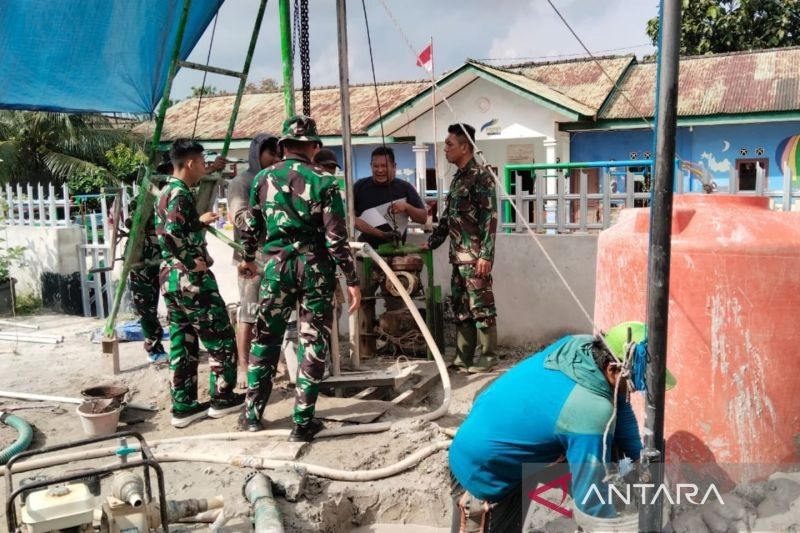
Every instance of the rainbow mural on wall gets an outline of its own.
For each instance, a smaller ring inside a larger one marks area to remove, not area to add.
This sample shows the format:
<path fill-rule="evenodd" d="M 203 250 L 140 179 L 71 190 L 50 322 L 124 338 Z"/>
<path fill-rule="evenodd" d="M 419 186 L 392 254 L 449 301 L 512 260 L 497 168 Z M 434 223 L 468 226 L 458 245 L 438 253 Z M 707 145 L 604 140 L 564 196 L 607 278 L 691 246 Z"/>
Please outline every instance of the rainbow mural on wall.
<path fill-rule="evenodd" d="M 775 159 L 780 165 L 781 173 L 784 168 L 788 168 L 791 174 L 791 178 L 793 185 L 800 184 L 800 174 L 798 170 L 800 166 L 800 135 L 793 135 L 780 142 L 777 147 Z"/>

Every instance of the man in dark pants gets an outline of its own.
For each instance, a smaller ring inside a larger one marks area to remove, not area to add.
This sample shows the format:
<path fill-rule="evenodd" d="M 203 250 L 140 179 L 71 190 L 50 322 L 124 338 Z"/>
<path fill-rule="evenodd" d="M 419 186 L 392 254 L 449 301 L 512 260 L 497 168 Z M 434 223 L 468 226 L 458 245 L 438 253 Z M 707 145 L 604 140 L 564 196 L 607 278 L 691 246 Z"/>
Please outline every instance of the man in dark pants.
<path fill-rule="evenodd" d="M 260 171 L 278 162 L 278 138 L 272 134 L 260 133 L 253 138 L 249 152 L 249 167 L 229 182 L 227 192 L 229 215 L 234 228 L 234 238 L 237 243 L 242 243 L 241 233 L 246 229 L 246 214 L 249 208 L 251 190 L 254 178 Z M 240 303 L 237 319 L 236 331 L 238 355 L 237 388 L 242 389 L 247 387 L 247 367 L 259 305 L 259 288 L 263 272 L 259 269 L 254 276 L 245 271 L 239 271 L 238 280 Z M 235 250 L 233 254 L 234 263 L 238 265 L 243 257 Z M 262 265 L 264 257 L 260 256 Z"/>
<path fill-rule="evenodd" d="M 497 222 L 497 205 L 495 181 L 490 172 L 475 161 L 473 144 L 475 136 L 474 128 L 466 124 L 453 124 L 448 129 L 448 135 L 445 142 L 445 155 L 449 163 L 456 165 L 458 170 L 452 180 L 443 211 L 438 225 L 429 238 L 427 245 L 430 249 L 437 249 L 449 236 L 450 242 L 450 261 L 452 265 L 451 296 L 457 331 L 456 357 L 452 365 L 474 372 L 487 372 L 496 365 L 495 353 L 497 344 L 496 313 L 491 274 L 494 257 Z M 481 346 L 480 357 L 477 363 L 472 363 L 477 343 Z"/>
<path fill-rule="evenodd" d="M 361 217 L 367 210 L 391 203 L 388 212 L 391 216 L 408 218 L 422 225 L 427 221 L 427 209 L 413 185 L 403 180 L 396 179 L 396 165 L 394 151 L 389 147 L 382 146 L 373 150 L 371 158 L 372 176 L 360 179 L 353 185 L 353 193 L 356 218 L 355 226 L 361 233 L 358 240 L 376 247 L 403 236 L 393 235 L 394 227 L 387 221 L 383 224 L 373 226 Z"/>

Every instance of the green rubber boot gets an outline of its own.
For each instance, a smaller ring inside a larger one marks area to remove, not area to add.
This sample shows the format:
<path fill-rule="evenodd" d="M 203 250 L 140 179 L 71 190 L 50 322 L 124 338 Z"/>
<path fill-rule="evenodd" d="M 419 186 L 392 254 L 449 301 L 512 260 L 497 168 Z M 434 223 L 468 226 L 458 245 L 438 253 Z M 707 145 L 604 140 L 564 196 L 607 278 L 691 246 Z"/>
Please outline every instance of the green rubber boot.
<path fill-rule="evenodd" d="M 496 351 L 497 347 L 497 334 L 496 325 L 488 328 L 477 329 L 477 336 L 481 346 L 480 352 L 481 356 L 476 364 L 468 367 L 468 372 L 473 373 L 482 373 L 490 371 L 497 365 Z"/>
<path fill-rule="evenodd" d="M 456 347 L 456 355 L 450 366 L 460 369 L 467 369 L 472 365 L 477 341 L 477 330 L 474 324 L 457 324 Z"/>

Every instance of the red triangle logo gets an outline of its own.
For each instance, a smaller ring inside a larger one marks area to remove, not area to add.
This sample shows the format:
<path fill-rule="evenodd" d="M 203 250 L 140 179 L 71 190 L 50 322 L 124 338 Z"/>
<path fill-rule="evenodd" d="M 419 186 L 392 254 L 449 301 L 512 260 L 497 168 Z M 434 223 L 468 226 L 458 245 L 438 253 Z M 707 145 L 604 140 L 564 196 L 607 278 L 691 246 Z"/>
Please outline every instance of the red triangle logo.
<path fill-rule="evenodd" d="M 558 478 L 557 478 L 546 484 L 539 485 L 528 493 L 528 497 L 533 501 L 542 505 L 568 518 L 573 518 L 573 511 L 562 506 L 568 494 L 569 485 L 571 480 L 571 474 L 568 473 Z M 556 488 L 560 488 L 562 492 L 561 495 L 561 500 L 558 505 L 540 496 L 549 490 Z"/>

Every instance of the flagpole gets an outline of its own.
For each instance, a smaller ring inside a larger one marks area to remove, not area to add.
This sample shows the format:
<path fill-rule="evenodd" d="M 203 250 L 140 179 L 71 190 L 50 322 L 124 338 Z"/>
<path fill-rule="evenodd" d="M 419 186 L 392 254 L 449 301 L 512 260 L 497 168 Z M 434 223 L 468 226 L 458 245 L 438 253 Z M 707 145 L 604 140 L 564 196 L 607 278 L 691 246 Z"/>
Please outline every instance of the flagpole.
<path fill-rule="evenodd" d="M 438 138 L 436 116 L 436 94 L 435 71 L 433 44 L 432 35 L 430 38 L 431 60 L 431 73 L 432 115 L 433 138 L 434 172 L 436 188 L 437 210 L 437 214 L 441 215 L 443 208 L 443 204 L 442 200 L 443 194 L 443 183 L 440 179 L 438 160 L 438 149 L 437 140 Z"/>

